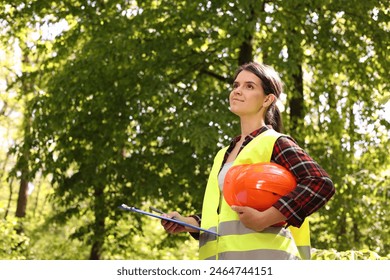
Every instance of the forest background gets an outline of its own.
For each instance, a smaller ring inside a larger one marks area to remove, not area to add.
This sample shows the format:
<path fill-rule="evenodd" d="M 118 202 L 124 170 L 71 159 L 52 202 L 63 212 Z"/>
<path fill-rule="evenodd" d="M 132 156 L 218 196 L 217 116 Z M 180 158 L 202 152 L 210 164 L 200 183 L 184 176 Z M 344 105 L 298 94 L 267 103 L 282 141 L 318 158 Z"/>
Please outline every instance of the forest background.
<path fill-rule="evenodd" d="M 311 216 L 313 259 L 390 259 L 389 217 L 390 177 L 389 137 L 390 133 L 389 52 L 389 7 L 387 1 L 361 0 L 240 1 L 236 0 L 199 1 L 69 0 L 58 1 L 36 0 L 1 0 L 0 5 L 0 138 L 0 259 L 197 259 L 197 242 L 185 234 L 168 236 L 156 220 L 122 211 L 117 208 L 123 203 L 147 210 L 150 205 L 169 211 L 176 210 L 187 216 L 200 211 L 206 181 L 216 151 L 239 133 L 238 119 L 228 111 L 228 96 L 232 82 L 232 76 L 238 65 L 253 60 L 272 65 L 280 73 L 285 85 L 283 99 L 285 132 L 292 136 L 327 170 L 334 182 L 337 193 L 323 209 Z"/>

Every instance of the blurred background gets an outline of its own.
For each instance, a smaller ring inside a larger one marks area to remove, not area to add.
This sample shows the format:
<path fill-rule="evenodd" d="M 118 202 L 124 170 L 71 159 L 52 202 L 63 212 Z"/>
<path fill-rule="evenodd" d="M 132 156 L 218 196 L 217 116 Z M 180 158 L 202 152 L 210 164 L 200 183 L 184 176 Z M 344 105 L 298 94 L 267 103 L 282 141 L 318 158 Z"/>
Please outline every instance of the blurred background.
<path fill-rule="evenodd" d="M 315 0 L 288 1 L 228 0 L 202 1 L 69 0 L 55 1 L 40 0 L 6 1 L 0 0 L 0 259 L 197 259 L 197 241 L 185 234 L 168 236 L 157 220 L 122 211 L 117 207 L 123 203 L 145 210 L 151 205 L 166 211 L 176 210 L 186 215 L 200 212 L 207 179 L 215 153 L 240 131 L 238 120 L 228 109 L 228 98 L 235 69 L 243 63 L 253 60 L 271 65 L 280 73 L 285 85 L 282 101 L 285 130 L 327 170 L 335 184 L 337 193 L 323 209 L 311 216 L 313 259 L 390 259 L 389 214 L 390 176 L 389 7 L 388 2 L 380 0 L 350 1 Z"/>

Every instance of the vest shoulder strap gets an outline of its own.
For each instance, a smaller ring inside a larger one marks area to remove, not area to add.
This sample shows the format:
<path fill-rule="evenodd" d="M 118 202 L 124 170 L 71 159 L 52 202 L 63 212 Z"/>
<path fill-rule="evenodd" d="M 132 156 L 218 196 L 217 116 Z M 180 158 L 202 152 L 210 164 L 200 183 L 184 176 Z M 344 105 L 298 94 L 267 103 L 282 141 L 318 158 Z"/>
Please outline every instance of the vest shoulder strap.
<path fill-rule="evenodd" d="M 273 150 L 273 146 L 275 142 L 279 137 L 283 135 L 279 133 L 272 129 L 270 129 L 257 136 L 249 143 L 244 147 L 238 155 L 233 165 L 246 164 L 250 164 L 259 162 L 263 162 L 270 161 Z"/>

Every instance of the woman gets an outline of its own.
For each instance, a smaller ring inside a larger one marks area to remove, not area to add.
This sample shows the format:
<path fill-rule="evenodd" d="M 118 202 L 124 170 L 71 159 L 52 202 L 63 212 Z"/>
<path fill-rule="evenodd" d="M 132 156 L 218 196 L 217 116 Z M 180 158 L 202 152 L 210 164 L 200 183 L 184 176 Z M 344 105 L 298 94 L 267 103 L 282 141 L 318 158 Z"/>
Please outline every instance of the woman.
<path fill-rule="evenodd" d="M 305 218 L 324 206 L 335 193 L 333 184 L 327 173 L 289 136 L 281 134 L 282 128 L 281 116 L 276 104 L 283 88 L 282 81 L 272 67 L 253 62 L 241 66 L 236 73 L 229 99 L 230 105 L 230 110 L 240 118 L 241 134 L 233 139 L 229 146 L 219 151 L 215 158 L 208 182 L 203 203 L 202 215 L 185 217 L 176 212 L 172 212 L 167 216 L 177 218 L 188 223 L 218 232 L 219 237 L 203 232 L 197 233 L 192 229 L 171 222 L 161 221 L 167 233 L 189 232 L 196 238 L 199 234 L 200 246 L 199 254 L 201 259 L 310 259 L 310 244 L 309 227 Z M 231 166 L 248 163 L 248 159 L 250 163 L 267 162 L 273 162 L 286 168 L 296 177 L 297 185 L 293 191 L 282 197 L 268 209 L 261 211 L 245 206 L 229 206 L 223 197 L 223 185 L 225 176 Z M 286 226 L 272 226 L 285 221 Z"/>

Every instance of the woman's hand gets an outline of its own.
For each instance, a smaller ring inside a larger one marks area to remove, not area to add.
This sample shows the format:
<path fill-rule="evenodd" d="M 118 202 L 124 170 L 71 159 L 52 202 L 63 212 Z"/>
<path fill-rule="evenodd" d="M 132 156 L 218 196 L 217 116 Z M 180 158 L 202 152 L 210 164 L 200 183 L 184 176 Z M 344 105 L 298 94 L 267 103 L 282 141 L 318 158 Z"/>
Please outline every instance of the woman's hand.
<path fill-rule="evenodd" d="M 178 224 L 177 223 L 161 219 L 161 223 L 163 227 L 164 227 L 165 231 L 171 234 L 174 234 L 184 232 L 198 232 L 198 230 Z M 162 216 L 169 218 L 175 219 L 195 226 L 199 226 L 199 225 L 196 220 L 192 217 L 186 217 L 182 216 L 177 212 L 172 212 L 168 214 L 163 214 Z"/>
<path fill-rule="evenodd" d="M 271 207 L 264 211 L 259 211 L 253 208 L 244 206 L 232 206 L 231 209 L 238 213 L 240 221 L 248 228 L 258 232 L 262 231 L 266 228 L 278 223 L 285 221 L 286 217 L 279 211 L 275 207 Z"/>

